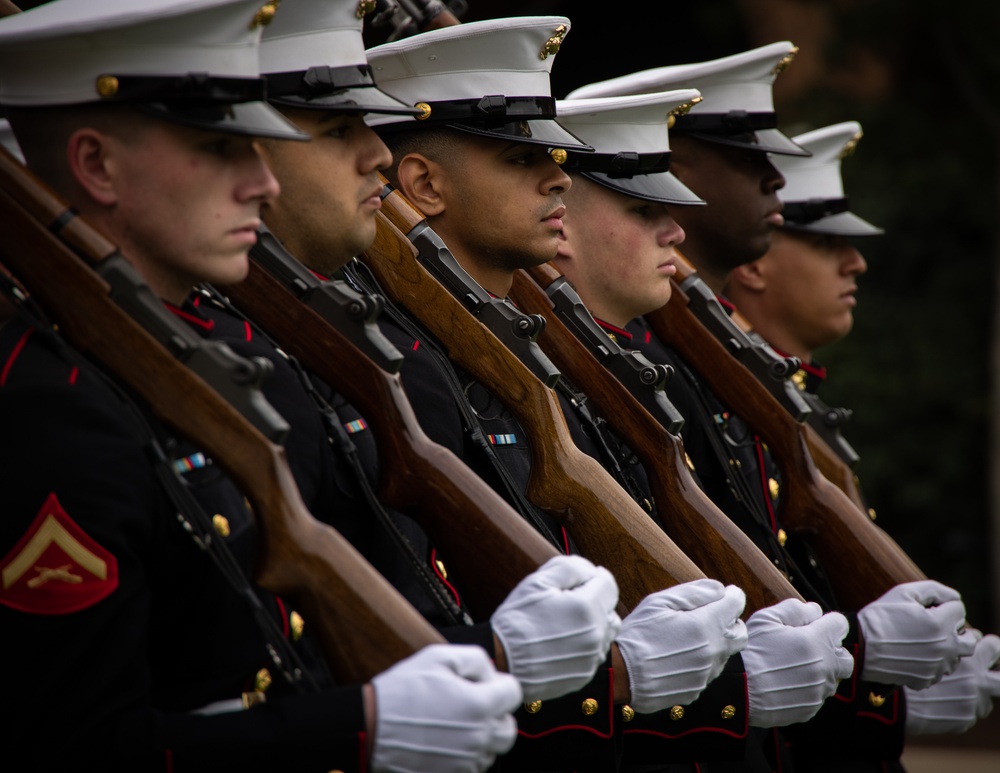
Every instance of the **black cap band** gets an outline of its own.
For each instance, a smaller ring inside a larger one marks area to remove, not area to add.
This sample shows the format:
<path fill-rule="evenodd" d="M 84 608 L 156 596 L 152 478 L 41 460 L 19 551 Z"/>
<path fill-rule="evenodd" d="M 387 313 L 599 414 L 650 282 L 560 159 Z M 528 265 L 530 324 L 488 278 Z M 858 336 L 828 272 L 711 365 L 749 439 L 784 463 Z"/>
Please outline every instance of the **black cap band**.
<path fill-rule="evenodd" d="M 833 199 L 812 199 L 804 201 L 785 202 L 782 209 L 782 214 L 786 221 L 801 223 L 810 223 L 832 215 L 848 211 L 849 207 L 848 197 Z"/>
<path fill-rule="evenodd" d="M 639 175 L 668 172 L 670 167 L 670 151 L 660 153 L 639 154 L 635 152 L 620 152 L 616 154 L 586 153 L 571 153 L 563 167 L 567 170 L 600 173 L 614 179 L 628 178 Z"/>
<path fill-rule="evenodd" d="M 777 118 L 775 112 L 749 113 L 744 110 L 732 110 L 725 114 L 711 113 L 688 113 L 677 117 L 674 125 L 669 131 L 676 133 L 694 133 L 732 135 L 742 135 L 751 134 L 760 130 L 777 128 Z"/>
<path fill-rule="evenodd" d="M 551 97 L 506 97 L 502 95 L 486 95 L 479 99 L 453 100 L 423 103 L 430 107 L 429 121 L 449 123 L 462 123 L 471 122 L 488 126 L 497 126 L 518 121 L 538 119 L 554 119 L 556 115 L 556 100 Z"/>
<path fill-rule="evenodd" d="M 267 92 L 269 100 L 274 101 L 286 96 L 295 96 L 307 100 L 314 99 L 351 88 L 376 87 L 375 81 L 369 65 L 356 65 L 341 67 L 318 66 L 302 71 L 294 71 L 266 74 Z"/>
<path fill-rule="evenodd" d="M 211 76 L 206 73 L 189 73 L 182 76 L 127 76 L 103 75 L 98 78 L 98 87 L 101 98 L 106 101 L 123 102 L 230 104 L 261 101 L 265 98 L 265 82 L 263 78 L 227 78 Z"/>

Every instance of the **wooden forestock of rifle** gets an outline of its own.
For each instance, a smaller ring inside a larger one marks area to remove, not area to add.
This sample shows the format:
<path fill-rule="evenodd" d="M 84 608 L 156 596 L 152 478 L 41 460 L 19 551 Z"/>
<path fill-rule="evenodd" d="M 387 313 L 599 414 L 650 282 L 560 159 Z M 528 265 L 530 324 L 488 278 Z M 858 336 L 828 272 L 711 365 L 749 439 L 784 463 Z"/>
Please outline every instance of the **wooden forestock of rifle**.
<path fill-rule="evenodd" d="M 529 501 L 559 520 L 568 530 L 584 556 L 612 571 L 620 588 L 620 605 L 627 613 L 650 592 L 706 576 L 638 506 L 600 464 L 575 446 L 554 391 L 546 386 L 418 262 L 417 251 L 406 235 L 425 218 L 396 191 L 384 199 L 382 212 L 378 213 L 376 241 L 363 258 L 391 300 L 408 311 L 446 348 L 452 361 L 493 393 L 517 419 L 528 436 L 533 460 L 526 495 Z"/>
<path fill-rule="evenodd" d="M 442 641 L 440 635 L 333 529 L 315 520 L 303 504 L 280 445 L 274 444 L 117 305 L 100 273 L 115 266 L 119 274 L 132 270 L 113 245 L 69 210 L 65 204 L 7 153 L 0 150 L 0 217 L 5 226 L 0 248 L 3 263 L 79 351 L 92 356 L 146 401 L 156 416 L 208 454 L 232 477 L 251 503 L 261 538 L 254 579 L 261 587 L 290 598 L 317 634 L 334 676 L 342 683 L 360 683 L 429 643 Z M 136 275 L 135 284 L 145 286 Z"/>
<path fill-rule="evenodd" d="M 340 392 L 364 417 L 374 434 L 379 457 L 378 499 L 384 504 L 412 516 L 423 528 L 448 565 L 449 572 L 477 620 L 486 618 L 522 578 L 558 552 L 502 498 L 449 450 L 431 441 L 420 427 L 397 373 L 386 371 L 360 349 L 323 314 L 330 296 L 323 298 L 324 285 L 305 269 L 282 283 L 264 267 L 259 248 L 272 250 L 266 260 L 296 261 L 290 254 L 276 255 L 281 246 L 264 237 L 252 251 L 250 274 L 244 282 L 223 289 L 233 302 L 310 371 Z M 289 285 L 306 289 L 301 298 L 294 295 Z"/>
<path fill-rule="evenodd" d="M 670 301 L 660 309 L 645 316 L 658 338 L 674 349 L 694 368 L 723 403 L 747 422 L 768 446 L 783 474 L 783 491 L 779 506 L 779 518 L 795 538 L 806 539 L 812 544 L 829 575 L 842 608 L 849 611 L 860 609 L 896 584 L 926 578 L 903 550 L 841 491 L 818 471 L 809 453 L 805 425 L 789 413 L 768 390 L 695 316 L 688 306 L 688 296 L 675 283 Z"/>
<path fill-rule="evenodd" d="M 699 487 L 685 462 L 682 441 L 636 399 L 626 386 L 594 356 L 591 351 L 560 318 L 545 291 L 562 276 L 551 263 L 525 271 L 517 271 L 511 297 L 524 312 L 543 314 L 548 322 L 539 340 L 543 349 L 558 367 L 583 393 L 641 460 L 649 478 L 661 522 L 669 535 L 700 568 L 713 578 L 739 586 L 747 594 L 747 614 L 786 598 L 800 597 L 792 585 L 729 517 L 722 513 Z"/>

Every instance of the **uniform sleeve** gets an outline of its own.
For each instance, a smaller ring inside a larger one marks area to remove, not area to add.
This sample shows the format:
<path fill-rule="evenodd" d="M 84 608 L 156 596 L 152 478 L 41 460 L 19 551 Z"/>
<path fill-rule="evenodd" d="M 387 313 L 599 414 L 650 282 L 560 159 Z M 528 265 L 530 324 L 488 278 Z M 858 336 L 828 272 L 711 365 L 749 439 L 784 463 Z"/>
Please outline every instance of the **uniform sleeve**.
<path fill-rule="evenodd" d="M 210 596 L 222 580 L 206 571 L 205 559 L 182 531 L 148 463 L 148 449 L 140 441 L 119 400 L 84 369 L 60 360 L 51 368 L 43 361 L 39 378 L 22 377 L 39 359 L 28 345 L 18 358 L 8 357 L 0 394 L 0 426 L 4 426 L 0 485 L 4 493 L 4 517 L 0 521 L 0 565 L 4 579 L 0 607 L 4 659 L 11 665 L 6 686 L 19 700 L 4 722 L 3 739 L 29 756 L 31 770 L 216 770 L 243 755 L 242 770 L 275 770 L 307 770 L 298 761 L 322 758 L 326 769 L 359 770 L 362 765 L 360 687 L 276 700 L 273 705 L 213 717 L 189 713 L 202 705 L 190 696 L 210 702 L 239 696 L 240 663 L 235 662 L 242 632 L 229 630 L 225 607 L 216 608 L 217 616 L 195 614 L 203 595 Z M 300 754 L 278 755 L 295 744 Z"/>

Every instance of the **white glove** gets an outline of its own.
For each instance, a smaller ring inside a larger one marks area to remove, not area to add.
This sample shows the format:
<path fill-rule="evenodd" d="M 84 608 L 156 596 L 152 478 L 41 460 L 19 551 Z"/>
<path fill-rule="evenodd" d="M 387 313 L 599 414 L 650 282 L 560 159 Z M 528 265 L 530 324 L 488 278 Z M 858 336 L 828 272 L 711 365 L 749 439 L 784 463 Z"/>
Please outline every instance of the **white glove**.
<path fill-rule="evenodd" d="M 520 681 L 526 702 L 554 698 L 583 687 L 592 679 L 596 669 L 607 656 L 611 643 L 620 629 L 621 621 L 615 610 L 618 600 L 618 587 L 611 573 L 580 556 L 555 556 L 519 583 L 491 616 L 490 622 L 505 651 L 508 671 Z"/>
<path fill-rule="evenodd" d="M 972 727 L 977 720 L 987 717 L 993 708 L 993 698 L 1000 696 L 1000 671 L 991 670 L 1000 656 L 1000 637 L 990 634 L 979 640 L 972 655 L 961 659 L 955 671 L 945 676 L 936 684 L 921 690 L 904 687 L 907 707 L 906 732 L 912 735 L 950 733 L 962 733 Z"/>
<path fill-rule="evenodd" d="M 688 704 L 696 700 L 708 683 L 719 675 L 730 657 L 744 648 L 747 640 L 746 626 L 740 617 L 745 605 L 745 593 L 736 586 L 724 586 L 716 580 L 702 579 L 681 584 L 646 596 L 625 619 L 617 643 L 628 672 L 631 691 L 630 706 L 639 713 L 652 713 L 676 704 Z"/>
<path fill-rule="evenodd" d="M 443 773 L 479 773 L 490 766 L 497 755 L 509 750 L 516 739 L 516 723 L 511 713 L 521 702 L 521 689 L 514 677 L 497 671 L 483 648 L 471 645 L 439 645 L 428 646 L 373 678 L 371 682 L 375 693 L 375 726 L 372 757 L 373 772 L 422 773 L 433 771 Z"/>
<path fill-rule="evenodd" d="M 958 592 L 936 581 L 926 580 L 906 583 L 896 586 L 860 610 L 858 618 L 865 644 L 862 679 L 890 685 L 902 685 L 919 689 L 930 686 L 955 669 L 960 658 L 971 654 L 982 633 L 970 628 L 960 631 L 965 625 L 965 607 Z"/>
<path fill-rule="evenodd" d="M 850 676 L 854 668 L 853 658 L 841 644 L 849 629 L 849 623 L 842 614 L 835 612 L 824 614 L 817 603 L 787 599 L 772 606 L 755 612 L 747 621 L 749 639 L 742 656 L 748 682 L 750 725 L 762 728 L 782 726 L 806 721 L 816 714 L 825 700 L 835 693 L 839 681 Z"/>

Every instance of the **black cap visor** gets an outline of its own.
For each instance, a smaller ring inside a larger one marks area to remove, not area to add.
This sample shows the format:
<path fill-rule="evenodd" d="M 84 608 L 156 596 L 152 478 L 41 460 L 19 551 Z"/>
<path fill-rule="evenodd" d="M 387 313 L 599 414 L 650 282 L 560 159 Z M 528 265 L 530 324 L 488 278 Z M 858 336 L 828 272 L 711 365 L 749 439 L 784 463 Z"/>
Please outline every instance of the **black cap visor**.
<path fill-rule="evenodd" d="M 700 198 L 670 172 L 661 172 L 637 175 L 630 177 L 612 177 L 604 173 L 582 171 L 583 176 L 602 186 L 631 197 L 653 202 L 676 205 L 704 205 L 706 202 Z"/>
<path fill-rule="evenodd" d="M 877 227 L 849 211 L 832 214 L 809 222 L 802 222 L 786 217 L 783 229 L 800 232 L 844 236 L 864 236 L 881 235 L 885 233 L 883 229 Z"/>

